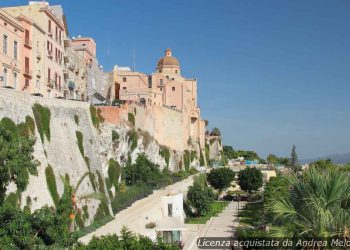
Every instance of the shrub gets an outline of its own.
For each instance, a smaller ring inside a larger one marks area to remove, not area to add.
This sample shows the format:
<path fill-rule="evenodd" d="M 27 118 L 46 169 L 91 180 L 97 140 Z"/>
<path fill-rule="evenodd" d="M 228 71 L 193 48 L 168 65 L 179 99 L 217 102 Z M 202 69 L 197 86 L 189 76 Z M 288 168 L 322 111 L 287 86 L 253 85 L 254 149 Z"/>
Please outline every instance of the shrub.
<path fill-rule="evenodd" d="M 46 180 L 49 191 L 51 195 L 51 197 L 54 203 L 56 208 L 57 208 L 60 200 L 57 190 L 57 188 L 55 176 L 53 170 L 53 168 L 49 165 L 48 165 L 45 170 L 45 172 Z"/>
<path fill-rule="evenodd" d="M 237 238 L 237 240 L 243 240 L 261 238 L 265 238 L 269 237 L 269 234 L 266 232 L 262 230 L 257 229 L 253 229 L 249 228 L 238 227 L 236 232 L 235 235 Z"/>
<path fill-rule="evenodd" d="M 17 125 L 18 129 L 19 135 L 28 137 L 32 135 L 35 135 L 35 122 L 33 118 L 29 116 L 26 116 L 24 124 L 23 122 Z"/>
<path fill-rule="evenodd" d="M 120 136 L 119 135 L 117 131 L 113 130 L 112 131 L 112 140 L 113 142 L 117 142 L 118 141 Z"/>
<path fill-rule="evenodd" d="M 194 150 L 190 152 L 190 157 L 192 163 L 197 157 L 197 152 Z"/>
<path fill-rule="evenodd" d="M 188 171 L 190 167 L 191 160 L 190 156 L 190 152 L 187 150 L 185 150 L 184 153 L 183 157 L 184 161 L 185 171 Z"/>
<path fill-rule="evenodd" d="M 90 172 L 90 160 L 88 156 L 84 156 L 84 160 Z"/>
<path fill-rule="evenodd" d="M 165 160 L 167 168 L 168 166 L 169 168 L 170 152 L 168 148 L 164 146 L 160 146 L 159 153 Z"/>
<path fill-rule="evenodd" d="M 78 115 L 74 115 L 74 120 L 77 126 L 78 124 L 79 126 L 79 116 Z"/>
<path fill-rule="evenodd" d="M 143 140 L 142 140 L 144 148 L 145 150 L 151 142 L 152 138 L 152 136 L 148 133 L 150 132 L 139 130 L 139 134 L 142 136 Z"/>
<path fill-rule="evenodd" d="M 96 172 L 98 179 L 98 184 L 99 192 L 105 194 L 105 191 L 103 179 L 99 171 L 100 170 L 96 170 Z"/>
<path fill-rule="evenodd" d="M 117 189 L 120 173 L 121 173 L 121 167 L 118 162 L 111 158 L 108 162 L 108 174 L 110 183 L 114 186 L 117 191 Z"/>
<path fill-rule="evenodd" d="M 130 130 L 128 133 L 129 140 L 128 138 L 129 145 L 131 142 L 131 150 L 132 152 L 135 148 L 136 150 L 138 138 L 137 132 L 134 130 Z"/>
<path fill-rule="evenodd" d="M 150 222 L 146 224 L 145 227 L 145 228 L 150 229 L 152 229 L 156 227 L 156 223 L 152 222 Z"/>
<path fill-rule="evenodd" d="M 226 188 L 230 187 L 232 181 L 234 180 L 235 174 L 231 169 L 224 167 L 222 168 L 212 169 L 209 174 L 208 173 L 207 179 L 211 186 L 212 186 L 216 189 L 220 190 L 220 191 Z"/>
<path fill-rule="evenodd" d="M 83 136 L 82 132 L 78 131 L 76 131 L 76 136 L 79 149 L 80 152 L 83 158 L 84 158 L 84 151 L 83 140 Z"/>
<path fill-rule="evenodd" d="M 46 107 L 44 107 L 37 103 L 35 103 L 32 108 L 36 124 L 38 131 L 40 135 L 41 140 L 44 144 L 44 134 L 48 140 L 49 142 L 50 140 L 50 123 L 51 115 L 50 110 Z"/>
<path fill-rule="evenodd" d="M 134 114 L 130 113 L 128 113 L 128 121 L 131 122 L 132 125 L 135 126 L 135 118 Z"/>

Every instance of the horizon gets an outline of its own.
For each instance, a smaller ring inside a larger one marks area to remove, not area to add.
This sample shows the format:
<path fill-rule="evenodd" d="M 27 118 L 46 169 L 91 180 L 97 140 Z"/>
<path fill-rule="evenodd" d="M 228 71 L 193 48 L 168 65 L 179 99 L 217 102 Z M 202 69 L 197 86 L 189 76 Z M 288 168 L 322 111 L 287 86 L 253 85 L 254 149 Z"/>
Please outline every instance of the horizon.
<path fill-rule="evenodd" d="M 171 47 L 174 56 L 179 59 L 183 77 L 198 77 L 199 102 L 203 119 L 209 120 L 209 127 L 217 127 L 222 131 L 223 145 L 231 145 L 234 149 L 253 150 L 265 158 L 270 153 L 280 156 L 289 156 L 294 144 L 300 159 L 309 159 L 350 152 L 349 142 L 350 112 L 350 57 L 350 29 L 349 2 L 340 0 L 331 2 L 321 1 L 253 1 L 249 2 L 229 1 L 212 2 L 208 1 L 178 1 L 177 4 L 151 0 L 152 4 L 142 5 L 141 1 L 130 2 L 112 1 L 85 1 L 84 4 L 65 1 L 48 1 L 52 5 L 61 4 L 66 15 L 70 37 L 79 35 L 92 37 L 96 41 L 98 60 L 107 72 L 115 65 L 133 67 L 133 50 L 136 55 L 136 71 L 148 73 L 154 72 L 157 61 L 162 57 L 166 48 Z M 27 5 L 29 1 L 15 0 L 2 0 L 1 6 Z M 92 14 L 96 18 L 92 21 L 94 25 L 89 25 L 89 18 Z"/>

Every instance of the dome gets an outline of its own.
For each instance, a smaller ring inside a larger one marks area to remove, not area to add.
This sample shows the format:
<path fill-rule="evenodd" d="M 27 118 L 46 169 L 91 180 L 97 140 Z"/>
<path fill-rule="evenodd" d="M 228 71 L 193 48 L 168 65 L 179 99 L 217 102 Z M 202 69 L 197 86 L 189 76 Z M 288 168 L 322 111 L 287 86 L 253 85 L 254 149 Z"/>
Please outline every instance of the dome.
<path fill-rule="evenodd" d="M 179 67 L 179 62 L 177 58 L 176 58 L 171 55 L 171 49 L 167 49 L 165 52 L 165 56 L 158 61 L 157 68 L 160 68 L 166 66 L 175 66 Z"/>

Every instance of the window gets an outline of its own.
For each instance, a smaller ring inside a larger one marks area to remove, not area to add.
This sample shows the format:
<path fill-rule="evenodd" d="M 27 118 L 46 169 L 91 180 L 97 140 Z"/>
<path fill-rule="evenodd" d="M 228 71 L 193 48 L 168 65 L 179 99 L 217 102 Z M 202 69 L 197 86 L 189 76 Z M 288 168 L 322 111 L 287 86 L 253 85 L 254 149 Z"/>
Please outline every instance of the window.
<path fill-rule="evenodd" d="M 169 81 L 169 76 L 167 76 L 166 77 Z"/>
<path fill-rule="evenodd" d="M 123 87 L 123 90 L 126 90 L 126 87 Z"/>
<path fill-rule="evenodd" d="M 13 74 L 13 88 L 16 89 L 17 85 L 17 74 L 15 71 Z"/>
<path fill-rule="evenodd" d="M 172 81 L 176 80 L 174 79 L 176 78 L 172 78 Z"/>
<path fill-rule="evenodd" d="M 3 86 L 7 86 L 7 68 L 4 68 L 3 71 Z"/>
<path fill-rule="evenodd" d="M 55 40 L 58 41 L 58 28 L 56 25 L 55 34 Z"/>
<path fill-rule="evenodd" d="M 163 91 L 163 88 L 160 88 L 160 91 Z"/>
<path fill-rule="evenodd" d="M 172 91 L 175 91 L 175 87 L 172 87 Z"/>
<path fill-rule="evenodd" d="M 7 54 L 7 42 L 8 38 L 5 34 L 3 37 L 3 53 L 6 54 Z"/>
<path fill-rule="evenodd" d="M 163 85 L 163 79 L 160 79 L 160 85 Z"/>
<path fill-rule="evenodd" d="M 27 57 L 25 57 L 25 74 L 29 75 L 30 74 L 29 69 L 29 58 Z"/>
<path fill-rule="evenodd" d="M 175 74 L 178 74 L 178 70 L 175 70 Z"/>
<path fill-rule="evenodd" d="M 40 89 L 40 83 L 38 78 L 36 81 L 36 88 L 39 89 Z"/>
<path fill-rule="evenodd" d="M 48 20 L 48 33 L 51 34 L 51 20 Z"/>
<path fill-rule="evenodd" d="M 60 77 L 59 75 L 58 80 L 59 91 L 61 91 L 61 75 Z"/>
<path fill-rule="evenodd" d="M 27 77 L 25 80 L 25 88 L 24 86 L 25 89 L 29 87 L 29 80 Z"/>
<path fill-rule="evenodd" d="M 50 82 L 51 76 L 51 71 L 49 67 L 48 69 L 48 82 Z"/>
<path fill-rule="evenodd" d="M 163 70 L 159 70 L 159 73 L 163 72 L 161 71 Z"/>
<path fill-rule="evenodd" d="M 150 76 L 148 76 L 148 88 L 152 88 L 152 77 Z"/>
<path fill-rule="evenodd" d="M 26 45 L 30 45 L 30 43 L 29 40 L 30 42 L 29 37 L 29 30 L 25 30 L 25 43 Z"/>
<path fill-rule="evenodd" d="M 171 217 L 173 216 L 173 208 L 172 204 L 168 204 L 168 216 Z"/>
<path fill-rule="evenodd" d="M 124 76 L 122 80 L 124 81 L 122 82 L 124 82 L 128 81 L 127 80 L 126 76 L 125 78 Z"/>
<path fill-rule="evenodd" d="M 18 42 L 16 41 L 14 41 L 14 58 L 17 59 L 18 55 Z"/>

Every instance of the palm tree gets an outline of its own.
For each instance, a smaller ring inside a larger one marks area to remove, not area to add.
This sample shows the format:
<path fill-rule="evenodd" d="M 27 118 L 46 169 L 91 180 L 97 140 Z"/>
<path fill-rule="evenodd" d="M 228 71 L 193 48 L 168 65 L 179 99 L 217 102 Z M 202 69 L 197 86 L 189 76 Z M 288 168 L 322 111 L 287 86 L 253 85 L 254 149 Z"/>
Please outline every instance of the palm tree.
<path fill-rule="evenodd" d="M 86 199 L 96 199 L 101 201 L 102 202 L 107 203 L 108 199 L 107 198 L 103 193 L 97 192 L 84 195 L 77 197 L 76 195 L 81 184 L 85 178 L 91 174 L 90 172 L 85 172 L 80 178 L 75 186 L 76 187 L 71 186 L 68 178 L 64 178 L 61 174 L 60 177 L 64 185 L 64 189 L 66 190 L 70 190 L 71 195 L 72 211 L 70 214 L 71 223 L 70 226 L 70 232 L 74 232 L 75 216 L 77 212 L 77 202 Z"/>
<path fill-rule="evenodd" d="M 299 177 L 295 174 L 293 174 L 287 178 L 289 185 L 289 191 L 284 197 L 280 197 L 273 201 L 269 208 L 275 216 L 275 223 L 278 227 L 273 227 L 271 231 L 274 236 L 281 237 L 305 236 L 316 237 L 331 237 L 335 236 L 342 237 L 349 237 L 350 213 L 350 177 L 346 173 L 342 172 L 336 167 L 319 169 L 320 168 L 311 167 Z"/>

